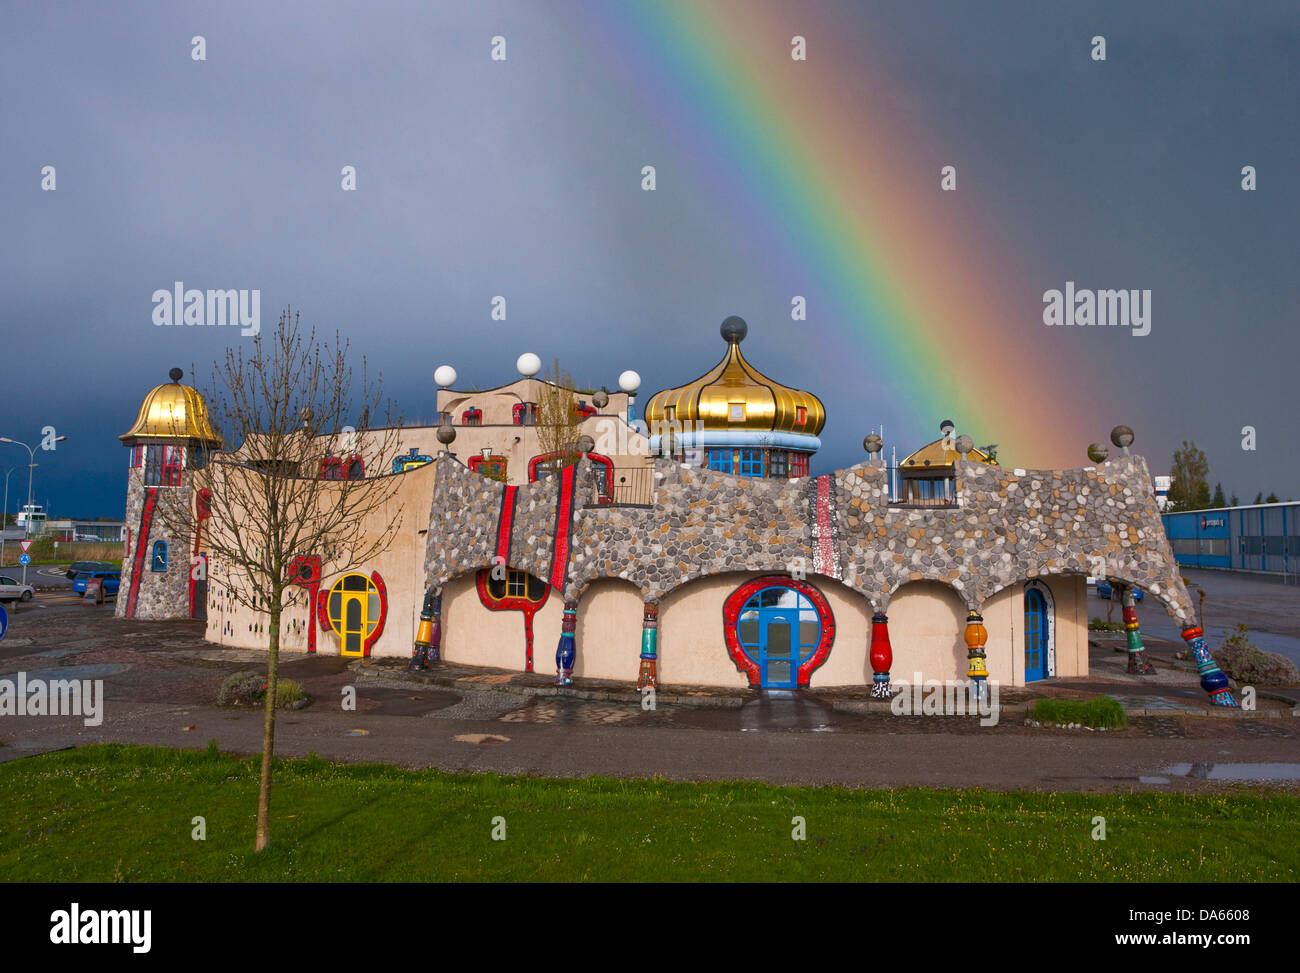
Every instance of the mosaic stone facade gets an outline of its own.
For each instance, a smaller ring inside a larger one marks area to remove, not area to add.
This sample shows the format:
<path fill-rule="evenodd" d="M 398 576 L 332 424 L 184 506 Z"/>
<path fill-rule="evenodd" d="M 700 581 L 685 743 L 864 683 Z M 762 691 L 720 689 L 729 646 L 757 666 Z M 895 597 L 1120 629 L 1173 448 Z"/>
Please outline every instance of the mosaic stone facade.
<path fill-rule="evenodd" d="M 1006 586 L 1049 575 L 1092 575 L 1142 587 L 1184 626 L 1195 616 L 1161 523 L 1147 464 L 1141 457 L 1121 457 L 1094 468 L 1060 471 L 1014 471 L 960 460 L 956 467 L 957 505 L 949 507 L 890 506 L 886 470 L 866 463 L 819 478 L 778 480 L 737 477 L 656 459 L 654 502 L 650 507 L 598 506 L 588 460 L 579 463 L 563 597 L 574 601 L 597 578 L 614 577 L 631 581 L 650 603 L 692 579 L 731 571 L 825 574 L 862 593 L 877 613 L 886 611 L 892 594 L 909 581 L 930 580 L 950 585 L 973 611 Z M 499 532 L 505 487 L 470 471 L 447 455 L 438 457 L 426 554 L 426 581 L 434 588 L 463 573 L 491 566 L 500 551 L 509 565 L 545 579 L 552 576 L 560 477 L 518 487 L 510 531 Z"/>
<path fill-rule="evenodd" d="M 191 502 L 190 471 L 183 471 L 180 486 L 150 488 L 143 485 L 143 469 L 130 469 L 129 474 L 125 523 L 129 533 L 129 546 L 124 552 L 120 589 L 115 601 L 115 614 L 119 617 L 132 617 L 150 620 L 186 619 L 190 617 L 190 573 L 192 536 L 189 540 L 173 538 L 165 524 L 163 507 Z M 148 530 L 138 577 L 138 590 L 132 600 L 133 577 L 141 527 L 152 490 L 153 506 L 148 519 Z M 167 570 L 160 572 L 152 571 L 153 544 L 160 539 L 168 543 Z"/>

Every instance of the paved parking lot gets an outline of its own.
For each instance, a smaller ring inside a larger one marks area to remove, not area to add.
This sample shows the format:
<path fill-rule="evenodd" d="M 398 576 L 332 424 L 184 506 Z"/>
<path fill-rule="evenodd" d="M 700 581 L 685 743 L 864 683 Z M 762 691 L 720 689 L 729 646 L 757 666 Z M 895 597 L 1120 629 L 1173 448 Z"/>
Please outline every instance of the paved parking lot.
<path fill-rule="evenodd" d="M 853 786 L 976 786 L 1066 790 L 1211 789 L 1231 786 L 1204 769 L 1252 764 L 1293 765 L 1300 753 L 1300 719 L 1211 719 L 1170 708 L 1167 716 L 1134 719 L 1127 730 L 1099 732 L 1028 727 L 1020 715 L 988 728 L 961 717 L 898 717 L 885 712 L 846 712 L 816 693 L 745 694 L 736 707 L 664 705 L 648 712 L 634 702 L 529 696 L 487 681 L 475 690 L 366 681 L 347 659 L 285 653 L 280 672 L 302 684 L 315 700 L 307 709 L 283 712 L 278 722 L 277 752 L 286 755 L 318 754 L 331 759 L 564 776 L 662 776 L 674 779 L 759 779 L 782 783 L 835 783 Z M 54 670 L 64 678 L 103 679 L 105 699 L 103 725 L 89 728 L 77 717 L 0 717 L 0 761 L 62 746 L 111 741 L 200 748 L 214 738 L 222 749 L 250 753 L 261 749 L 261 712 L 221 710 L 212 705 L 221 682 L 232 672 L 264 666 L 264 653 L 219 648 L 203 641 L 199 623 L 117 620 L 110 606 L 84 606 L 71 596 L 48 595 L 15 611 L 9 636 L 0 646 L 0 675 Z M 342 710 L 343 688 L 356 687 L 356 710 Z M 1099 647 L 1095 674 L 1114 662 L 1108 647 Z M 1171 673 L 1170 693 L 1183 693 L 1187 685 Z M 1115 683 L 1097 682 L 1102 691 L 1115 691 Z M 1168 769 L 1183 765 L 1198 770 L 1174 773 Z"/>

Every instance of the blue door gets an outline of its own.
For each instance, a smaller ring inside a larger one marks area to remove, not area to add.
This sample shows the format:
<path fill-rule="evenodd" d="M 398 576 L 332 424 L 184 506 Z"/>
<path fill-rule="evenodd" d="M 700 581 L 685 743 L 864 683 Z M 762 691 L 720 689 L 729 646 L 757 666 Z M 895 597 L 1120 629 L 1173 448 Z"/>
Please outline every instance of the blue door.
<path fill-rule="evenodd" d="M 1047 678 L 1048 634 L 1048 620 L 1046 600 L 1039 590 L 1030 587 L 1025 593 L 1025 636 L 1025 682 L 1029 682 Z"/>
<path fill-rule="evenodd" d="M 759 664 L 761 668 L 761 683 L 764 688 L 796 688 L 798 661 L 798 611 L 775 611 L 768 609 L 760 612 L 760 623 Z"/>

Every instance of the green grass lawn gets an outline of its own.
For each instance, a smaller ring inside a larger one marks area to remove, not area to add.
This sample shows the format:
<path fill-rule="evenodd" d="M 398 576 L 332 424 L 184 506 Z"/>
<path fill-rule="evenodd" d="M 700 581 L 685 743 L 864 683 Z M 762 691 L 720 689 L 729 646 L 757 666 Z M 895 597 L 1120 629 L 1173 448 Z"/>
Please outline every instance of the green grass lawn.
<path fill-rule="evenodd" d="M 252 852 L 258 761 L 221 754 L 126 746 L 93 746 L 0 764 L 0 876 L 9 881 L 550 880 L 660 880 L 1293 881 L 1300 877 L 1300 843 L 1288 839 L 1300 829 L 1300 800 L 1286 795 L 1239 794 L 1197 797 L 1157 794 L 1109 796 L 923 790 L 872 791 L 777 787 L 752 783 L 681 783 L 592 779 L 570 781 L 340 765 L 317 759 L 278 761 L 272 806 L 272 848 L 261 855 Z M 1092 840 L 1095 815 L 1106 817 L 1107 840 Z M 791 840 L 794 816 L 805 818 L 807 840 Z M 206 841 L 191 838 L 194 816 L 206 818 Z M 493 817 L 505 817 L 506 840 L 492 841 Z"/>

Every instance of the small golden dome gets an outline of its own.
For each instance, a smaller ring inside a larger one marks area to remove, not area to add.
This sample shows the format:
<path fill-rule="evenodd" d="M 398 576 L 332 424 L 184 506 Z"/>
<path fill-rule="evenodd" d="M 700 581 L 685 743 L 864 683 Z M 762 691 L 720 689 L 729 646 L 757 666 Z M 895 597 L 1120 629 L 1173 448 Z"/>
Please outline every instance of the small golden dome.
<path fill-rule="evenodd" d="M 813 393 L 787 387 L 765 376 L 748 363 L 739 348 L 748 328 L 740 317 L 729 317 L 720 329 L 729 346 L 723 360 L 704 375 L 687 385 L 658 392 L 648 400 L 644 413 L 646 421 L 653 428 L 656 423 L 674 420 L 682 424 L 702 421 L 706 430 L 763 430 L 818 435 L 825 424 L 825 407 Z"/>
<path fill-rule="evenodd" d="M 899 468 L 904 470 L 931 469 L 952 467 L 960 455 L 956 447 L 957 437 L 943 437 L 920 448 L 899 462 Z M 989 452 L 973 446 L 966 455 L 967 460 L 997 466 L 997 461 Z"/>
<path fill-rule="evenodd" d="M 181 369 L 171 369 L 172 382 L 155 387 L 144 399 L 133 427 L 118 438 L 129 446 L 139 440 L 185 440 L 196 441 L 205 445 L 221 447 L 223 440 L 212 427 L 206 402 L 194 388 L 180 384 Z"/>

